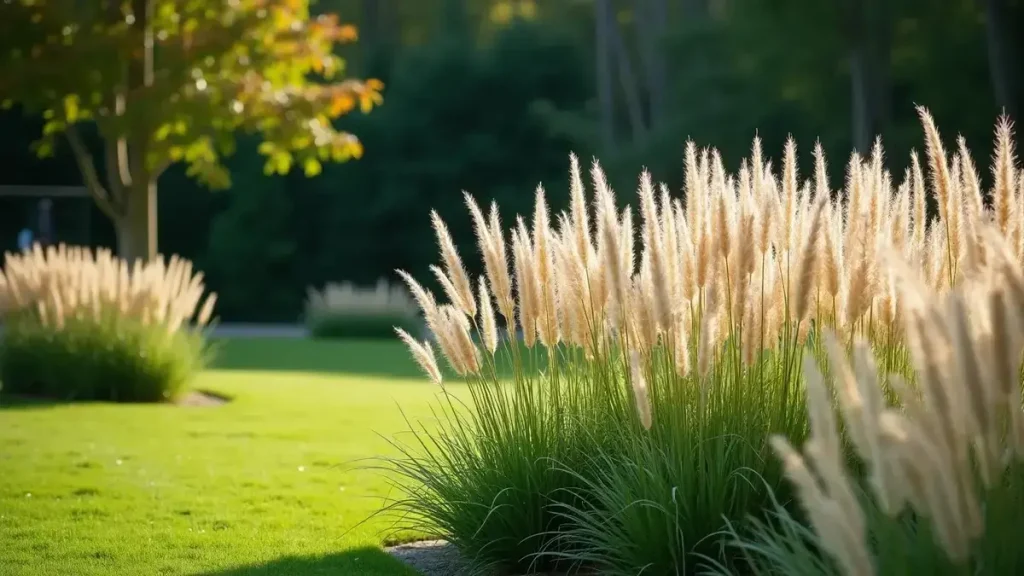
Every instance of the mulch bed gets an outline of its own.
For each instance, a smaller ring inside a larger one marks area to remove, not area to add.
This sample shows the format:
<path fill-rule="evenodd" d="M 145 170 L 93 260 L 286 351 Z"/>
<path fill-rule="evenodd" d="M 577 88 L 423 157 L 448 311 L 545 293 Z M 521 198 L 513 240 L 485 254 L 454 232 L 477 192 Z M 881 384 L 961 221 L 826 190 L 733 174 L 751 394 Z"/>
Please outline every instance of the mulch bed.
<path fill-rule="evenodd" d="M 187 393 L 183 397 L 176 401 L 176 405 L 190 407 L 210 407 L 219 406 L 227 403 L 230 399 L 224 396 L 209 392 L 203 391 L 195 390 Z"/>
<path fill-rule="evenodd" d="M 460 573 L 464 566 L 462 559 L 454 545 L 442 540 L 425 541 L 415 542 L 385 548 L 385 551 L 426 576 L 453 576 Z"/>

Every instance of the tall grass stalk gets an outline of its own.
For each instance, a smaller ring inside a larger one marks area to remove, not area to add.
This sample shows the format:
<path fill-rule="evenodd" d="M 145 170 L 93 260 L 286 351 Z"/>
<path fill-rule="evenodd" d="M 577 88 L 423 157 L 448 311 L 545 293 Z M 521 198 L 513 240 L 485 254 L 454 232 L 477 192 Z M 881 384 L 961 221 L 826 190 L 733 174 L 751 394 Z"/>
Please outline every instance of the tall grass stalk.
<path fill-rule="evenodd" d="M 802 368 L 808 361 L 829 365 L 824 333 L 834 333 L 840 348 L 866 341 L 886 371 L 911 376 L 905 318 L 921 304 L 902 286 L 918 282 L 944 293 L 981 269 L 989 254 L 974 220 L 951 216 L 968 204 L 955 199 L 977 178 L 961 156 L 950 169 L 929 116 L 923 111 L 932 177 L 929 187 L 917 160 L 897 188 L 885 167 L 880 143 L 868 157 L 851 156 L 844 190 L 830 190 L 824 154 L 817 147 L 812 179 L 801 181 L 794 142 L 787 143 L 779 173 L 764 157 L 758 140 L 736 174 L 727 173 L 718 152 L 688 144 L 685 157 L 685 200 L 675 199 L 644 172 L 638 185 L 638 211 L 620 209 L 597 162 L 591 168 L 592 191 L 588 198 L 578 161 L 571 157 L 569 208 L 553 218 L 539 188 L 531 221 L 518 217 L 508 237 L 493 204 L 488 216 L 466 195 L 486 273 L 479 301 L 444 223 L 433 215 L 443 266 L 432 268 L 449 304 L 402 272 L 445 359 L 469 386 L 467 407 L 446 394 L 437 431 L 421 428 L 395 465 L 405 496 L 393 506 L 439 536 L 453 540 L 481 568 L 519 569 L 582 566 L 614 574 L 674 574 L 694 572 L 697 558 L 710 556 L 727 521 L 740 522 L 770 505 L 773 491 L 786 495 L 781 465 L 772 457 L 770 439 L 778 434 L 800 442 L 809 431 Z M 479 348 L 472 337 L 497 309 L 506 327 L 522 329 L 524 342 Z M 947 208 L 944 225 L 930 224 L 924 207 L 929 193 Z M 884 266 L 882 256 L 891 252 L 918 266 L 899 270 Z M 509 379 L 492 368 L 503 353 L 514 366 Z M 1016 239 L 1012 249 L 1021 255 L 1024 244 L 1009 218 L 1005 234 Z"/>
<path fill-rule="evenodd" d="M 928 229 L 955 231 L 960 241 L 947 243 L 949 278 L 960 279 L 954 291 L 944 292 L 935 272 L 918 278 L 899 253 L 886 259 L 886 268 L 903 279 L 898 288 L 904 311 L 901 322 L 913 370 L 908 374 L 893 374 L 879 366 L 880 354 L 862 340 L 855 345 L 852 357 L 830 336 L 828 371 L 809 361 L 805 365 L 811 433 L 801 453 L 792 446 L 798 442 L 778 436 L 771 440 L 785 467 L 812 530 L 804 529 L 790 512 L 776 506 L 773 524 L 755 522 L 752 534 L 733 533 L 735 547 L 745 552 L 758 574 L 805 574 L 813 567 L 827 567 L 826 574 L 1009 574 L 1024 571 L 1024 553 L 1017 544 L 1019 516 L 1024 510 L 1024 416 L 1021 364 L 1024 342 L 1024 276 L 1021 221 L 1021 193 L 1013 188 L 1020 174 L 1013 153 L 1009 123 L 1005 118 L 998 124 L 991 209 L 986 205 L 964 141 L 950 165 L 930 117 L 922 113 L 929 141 L 929 159 L 940 205 L 939 221 Z M 841 446 L 847 440 L 863 466 L 850 467 Z M 833 404 L 833 389 L 841 418 L 837 419 Z"/>

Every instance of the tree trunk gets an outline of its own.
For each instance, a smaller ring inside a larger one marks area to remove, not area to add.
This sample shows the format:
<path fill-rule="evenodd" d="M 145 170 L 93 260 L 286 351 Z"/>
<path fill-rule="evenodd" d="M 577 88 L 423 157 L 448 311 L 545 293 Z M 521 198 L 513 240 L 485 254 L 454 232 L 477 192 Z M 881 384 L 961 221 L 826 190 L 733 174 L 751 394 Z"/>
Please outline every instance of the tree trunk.
<path fill-rule="evenodd" d="M 661 43 L 664 39 L 665 21 L 667 17 L 667 10 L 663 0 L 641 0 L 634 5 L 634 19 L 636 26 L 636 35 L 648 94 L 648 124 L 653 127 L 664 117 L 666 75 Z"/>
<path fill-rule="evenodd" d="M 1013 117 L 1016 111 L 1016 79 L 1012 56 L 1013 52 L 1011 48 L 1012 38 L 1007 32 L 1007 21 L 1008 17 L 1005 0 L 983 0 L 985 11 L 987 48 L 991 80 L 997 103 L 1006 113 Z"/>
<path fill-rule="evenodd" d="M 612 57 L 610 31 L 611 18 L 610 13 L 611 9 L 610 0 L 598 0 L 595 4 L 595 26 L 597 85 L 598 98 L 600 103 L 600 120 L 602 143 L 606 151 L 610 152 L 614 151 L 615 145 L 614 106 L 614 94 L 612 84 L 612 74 L 611 61 Z"/>
<path fill-rule="evenodd" d="M 850 49 L 849 62 L 851 79 L 852 103 L 852 135 L 854 148 L 862 155 L 869 153 L 872 143 L 872 121 L 869 102 L 870 102 L 866 64 L 867 60 L 862 46 L 855 46 Z"/>
<path fill-rule="evenodd" d="M 654 81 L 653 85 L 657 95 L 654 101 L 654 109 L 651 116 L 659 122 L 663 121 L 666 116 L 669 96 L 668 79 L 668 69 L 666 55 L 667 46 L 665 44 L 667 39 L 669 15 L 667 0 L 651 0 L 651 14 L 656 37 L 654 57 Z"/>
<path fill-rule="evenodd" d="M 852 109 L 851 113 L 852 127 L 851 132 L 854 148 L 863 155 L 870 153 L 875 135 L 880 135 L 885 116 L 885 108 L 889 101 L 889 91 L 884 70 L 889 65 L 888 40 L 888 27 L 879 21 L 884 18 L 883 3 L 875 3 L 871 0 L 848 0 L 845 6 L 844 23 L 847 32 Z"/>
<path fill-rule="evenodd" d="M 117 237 L 118 255 L 130 263 L 138 259 L 149 260 L 155 258 L 157 254 L 157 185 L 155 181 L 141 183 L 138 187 L 129 191 L 126 210 L 123 215 L 114 220 Z"/>
<path fill-rule="evenodd" d="M 624 93 L 626 108 L 634 143 L 638 143 L 644 140 L 646 130 L 639 90 L 638 82 L 633 71 L 629 53 L 617 23 L 610 11 L 607 15 L 609 19 L 609 31 L 611 36 L 612 46 L 618 65 L 620 83 Z"/>

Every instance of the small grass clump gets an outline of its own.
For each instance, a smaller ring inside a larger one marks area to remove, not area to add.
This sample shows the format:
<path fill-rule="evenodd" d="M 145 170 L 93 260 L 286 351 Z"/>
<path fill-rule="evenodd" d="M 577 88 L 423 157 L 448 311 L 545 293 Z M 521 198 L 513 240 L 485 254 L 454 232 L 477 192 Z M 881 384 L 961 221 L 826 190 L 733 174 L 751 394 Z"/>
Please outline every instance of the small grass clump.
<path fill-rule="evenodd" d="M 373 288 L 359 288 L 348 282 L 337 284 L 329 283 L 321 290 L 308 288 L 304 317 L 309 332 L 314 338 L 347 339 L 381 339 L 394 337 L 394 326 L 418 334 L 422 323 L 417 305 L 402 286 L 390 284 L 383 278 Z"/>
<path fill-rule="evenodd" d="M 205 366 L 207 351 L 204 334 L 200 331 L 209 321 L 215 301 L 213 293 L 205 296 L 201 273 L 193 274 L 190 262 L 173 256 L 168 263 L 160 259 L 132 266 L 103 249 L 95 253 L 83 247 L 53 246 L 44 249 L 37 244 L 32 250 L 21 254 L 5 254 L 4 270 L 0 277 L 0 310 L 5 328 L 0 350 L 0 374 L 5 392 L 63 399 L 138 402 L 171 401 L 180 396 L 193 376 Z"/>

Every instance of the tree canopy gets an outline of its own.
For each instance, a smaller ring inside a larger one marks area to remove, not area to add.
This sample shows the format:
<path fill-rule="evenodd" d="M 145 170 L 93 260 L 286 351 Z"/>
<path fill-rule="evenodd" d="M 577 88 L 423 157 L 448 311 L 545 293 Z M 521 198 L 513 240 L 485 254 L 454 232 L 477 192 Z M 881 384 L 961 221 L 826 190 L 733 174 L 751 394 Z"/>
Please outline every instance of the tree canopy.
<path fill-rule="evenodd" d="M 311 15 L 308 0 L 231 0 L 219 3 L 196 0 L 145 0 L 80 2 L 76 0 L 7 0 L 0 18 L 0 90 L 6 106 L 17 104 L 28 113 L 41 114 L 46 121 L 34 148 L 39 155 L 53 155 L 61 136 L 67 136 L 87 186 L 102 210 L 116 222 L 133 216 L 131 205 L 173 162 L 185 161 L 190 176 L 215 189 L 230 186 L 230 177 L 221 159 L 235 150 L 235 134 L 241 131 L 262 133 L 259 151 L 265 158 L 265 173 L 285 174 L 298 164 L 308 176 L 320 173 L 322 161 L 342 161 L 361 156 L 363 150 L 355 135 L 334 129 L 333 120 L 357 108 L 367 111 L 381 102 L 381 82 L 343 79 L 344 62 L 335 52 L 336 45 L 356 40 L 356 28 L 341 23 L 337 14 Z M 105 177 L 101 177 L 78 125 L 93 122 L 104 145 Z"/>

